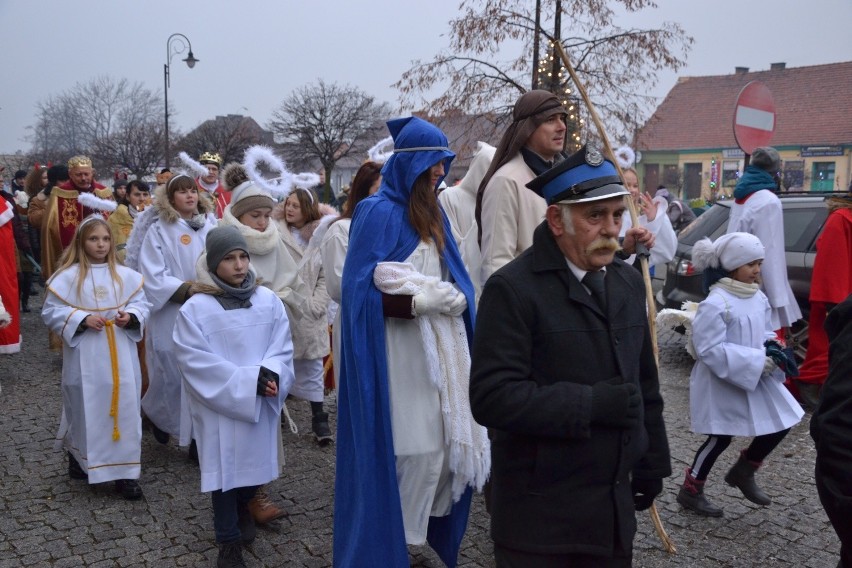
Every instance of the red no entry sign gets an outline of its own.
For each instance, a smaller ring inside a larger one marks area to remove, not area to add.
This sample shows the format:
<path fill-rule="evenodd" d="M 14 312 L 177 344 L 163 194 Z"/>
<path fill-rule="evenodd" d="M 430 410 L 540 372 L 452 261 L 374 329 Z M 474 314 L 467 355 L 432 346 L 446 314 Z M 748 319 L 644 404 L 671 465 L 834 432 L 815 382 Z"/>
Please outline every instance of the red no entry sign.
<path fill-rule="evenodd" d="M 751 81 L 743 88 L 737 99 L 733 122 L 735 138 L 740 148 L 747 154 L 752 154 L 755 148 L 768 145 L 774 133 L 776 120 L 775 105 L 771 92 L 765 84 L 759 81 Z"/>

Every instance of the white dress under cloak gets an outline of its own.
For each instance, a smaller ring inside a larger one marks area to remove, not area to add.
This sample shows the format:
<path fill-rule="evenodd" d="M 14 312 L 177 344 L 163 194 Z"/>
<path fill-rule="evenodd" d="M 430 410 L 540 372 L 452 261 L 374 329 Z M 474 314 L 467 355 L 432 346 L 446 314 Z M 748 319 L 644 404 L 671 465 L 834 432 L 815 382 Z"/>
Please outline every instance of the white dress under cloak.
<path fill-rule="evenodd" d="M 452 505 L 452 477 L 448 462 L 448 447 L 445 439 L 439 390 L 430 378 L 421 332 L 416 321 L 397 318 L 385 318 L 386 347 L 392 432 L 398 482 L 407 544 L 419 545 L 425 542 L 429 516 L 446 516 Z M 448 272 L 442 264 L 436 245 L 421 241 L 412 253 L 404 262 L 412 264 L 415 270 L 426 276 L 448 280 Z"/>
<path fill-rule="evenodd" d="M 79 296 L 77 292 L 78 264 L 60 271 L 48 282 L 42 317 L 46 325 L 63 339 L 62 395 L 63 411 L 56 445 L 57 449 L 64 447 L 71 453 L 89 477 L 89 483 L 100 483 L 120 479 L 138 479 L 140 475 L 141 437 L 141 416 L 140 411 L 141 375 L 135 342 L 141 340 L 150 307 L 143 291 L 142 275 L 119 264 L 116 269 L 122 280 L 121 284 L 113 281 L 108 264 L 92 264 Z M 97 315 L 113 321 L 119 309 L 135 315 L 140 324 L 139 329 L 129 329 L 112 326 L 118 371 L 118 390 L 117 421 L 110 415 L 114 385 L 108 332 L 88 329 L 80 333 L 75 333 L 86 315 Z M 120 438 L 113 439 L 116 430 Z"/>
<path fill-rule="evenodd" d="M 766 295 L 772 308 L 772 325 L 775 330 L 790 326 L 803 316 L 789 284 L 786 260 L 783 210 L 779 198 L 770 191 L 760 190 L 750 195 L 744 204 L 732 203 L 727 232 L 747 232 L 759 238 L 765 249 L 765 256 L 761 269 L 761 289 Z"/>
<path fill-rule="evenodd" d="M 770 305 L 764 294 L 759 291 L 751 298 L 742 298 L 714 285 L 707 299 L 700 303 L 694 320 L 692 337 L 697 359 L 690 376 L 690 406 L 692 430 L 696 433 L 741 436 L 755 436 L 778 432 L 799 423 L 804 411 L 784 386 L 784 374 L 777 369 L 769 374 L 762 374 L 765 357 L 764 341 L 776 337 L 770 322 Z"/>
<path fill-rule="evenodd" d="M 670 262 L 674 257 L 677 247 L 677 236 L 666 213 L 666 208 L 658 206 L 657 213 L 653 221 L 648 221 L 647 216 L 643 214 L 638 217 L 639 225 L 649 230 L 655 237 L 654 246 L 650 249 L 649 263 L 651 267 Z M 622 226 L 619 236 L 624 237 L 628 229 L 632 227 L 632 221 L 628 211 L 624 212 Z M 635 253 L 625 261 L 632 265 L 636 259 Z"/>
<path fill-rule="evenodd" d="M 251 307 L 225 311 L 212 295 L 198 294 L 189 299 L 180 309 L 174 328 L 175 357 L 182 374 L 194 436 L 198 447 L 202 492 L 265 484 L 277 478 L 279 473 L 277 431 L 281 428 L 280 415 L 283 403 L 293 383 L 293 349 L 288 318 L 281 301 L 272 291 L 259 286 L 251 298 Z M 279 374 L 279 393 L 277 397 L 261 397 L 256 394 L 259 369 L 261 365 Z"/>
<path fill-rule="evenodd" d="M 172 336 L 175 321 L 180 305 L 168 300 L 183 283 L 196 279 L 196 261 L 205 249 L 206 234 L 215 226 L 215 219 L 208 213 L 206 225 L 195 232 L 183 218 L 169 224 L 160 219 L 153 223 L 147 232 L 139 254 L 139 270 L 145 278 L 145 293 L 152 305 L 152 313 L 145 339 L 149 381 L 149 387 L 142 401 L 142 408 L 147 416 L 158 428 L 178 438 L 179 444 L 185 446 L 191 442 L 190 422 L 182 390 L 181 379 L 174 355 Z"/>

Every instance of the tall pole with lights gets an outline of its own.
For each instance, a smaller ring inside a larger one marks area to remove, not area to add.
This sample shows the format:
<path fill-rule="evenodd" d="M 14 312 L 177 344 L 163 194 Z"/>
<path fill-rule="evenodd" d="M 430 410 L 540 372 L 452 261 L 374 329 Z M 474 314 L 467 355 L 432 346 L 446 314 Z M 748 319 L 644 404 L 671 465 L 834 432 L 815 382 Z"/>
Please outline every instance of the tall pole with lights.
<path fill-rule="evenodd" d="M 168 95 L 168 89 L 170 85 L 170 63 L 172 56 L 183 53 L 188 48 L 188 56 L 181 61 L 185 61 L 187 65 L 191 70 L 199 60 L 194 57 L 190 41 L 184 34 L 178 33 L 173 33 L 167 40 L 167 58 L 164 67 L 164 91 L 165 113 L 165 150 L 164 159 L 166 169 L 170 166 L 169 122 Z"/>

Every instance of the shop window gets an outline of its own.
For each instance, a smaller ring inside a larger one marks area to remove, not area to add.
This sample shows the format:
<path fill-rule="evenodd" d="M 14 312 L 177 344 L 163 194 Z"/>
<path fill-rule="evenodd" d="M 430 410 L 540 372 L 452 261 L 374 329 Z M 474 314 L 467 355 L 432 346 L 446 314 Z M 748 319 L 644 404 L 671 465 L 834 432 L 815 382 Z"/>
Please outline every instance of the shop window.
<path fill-rule="evenodd" d="M 835 162 L 814 162 L 812 168 L 811 191 L 833 191 L 835 183 Z"/>

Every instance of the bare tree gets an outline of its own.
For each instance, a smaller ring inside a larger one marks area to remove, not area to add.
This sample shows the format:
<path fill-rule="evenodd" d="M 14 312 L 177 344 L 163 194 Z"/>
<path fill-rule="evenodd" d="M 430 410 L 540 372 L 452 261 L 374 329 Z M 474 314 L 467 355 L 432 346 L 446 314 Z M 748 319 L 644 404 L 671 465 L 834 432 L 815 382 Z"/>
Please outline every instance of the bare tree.
<path fill-rule="evenodd" d="M 372 140 L 373 126 L 389 116 L 390 108 L 386 103 L 376 103 L 375 98 L 356 88 L 348 85 L 327 84 L 320 79 L 317 84 L 309 85 L 297 89 L 280 104 L 269 124 L 289 161 L 303 163 L 318 159 L 325 172 L 325 186 L 322 199 L 328 203 L 331 199 L 331 173 L 336 162 L 362 146 L 365 140 Z"/>
<path fill-rule="evenodd" d="M 50 96 L 37 103 L 36 122 L 32 129 L 30 152 L 33 158 L 44 163 L 49 161 L 60 162 L 75 154 L 89 154 L 96 168 L 102 172 L 112 171 L 117 169 L 128 170 L 140 177 L 152 172 L 162 157 L 163 135 L 162 115 L 163 101 L 159 94 L 143 87 L 141 83 L 132 84 L 126 79 L 116 80 L 102 75 L 85 83 L 79 83 L 66 92 Z"/>
<path fill-rule="evenodd" d="M 177 143 L 176 147 L 197 158 L 202 153 L 210 151 L 219 153 L 225 164 L 234 161 L 242 161 L 247 147 L 258 144 L 271 144 L 273 135 L 260 127 L 252 118 L 239 115 L 228 115 L 205 121 Z"/>
<path fill-rule="evenodd" d="M 527 90 L 533 73 L 532 62 L 541 58 L 536 85 L 572 100 L 576 91 L 566 73 L 560 77 L 558 62 L 550 45 L 551 40 L 561 41 L 583 83 L 613 134 L 630 137 L 639 121 L 656 105 L 656 99 L 648 94 L 657 82 L 656 73 L 664 69 L 680 69 L 693 41 L 678 24 L 664 22 L 655 29 L 622 29 L 615 24 L 614 3 L 631 12 L 656 6 L 652 0 L 559 0 L 541 3 L 541 14 L 526 0 L 461 0 L 461 15 L 449 22 L 450 46 L 429 62 L 416 61 L 394 86 L 400 89 L 403 107 L 413 109 L 428 108 L 431 115 L 459 111 L 475 117 L 486 115 L 508 117 L 512 105 L 519 95 Z M 507 43 L 520 46 L 520 51 L 514 59 L 498 60 Z M 436 83 L 449 85 L 443 93 L 430 98 Z M 544 53 L 532 53 L 532 47 L 540 37 Z"/>

